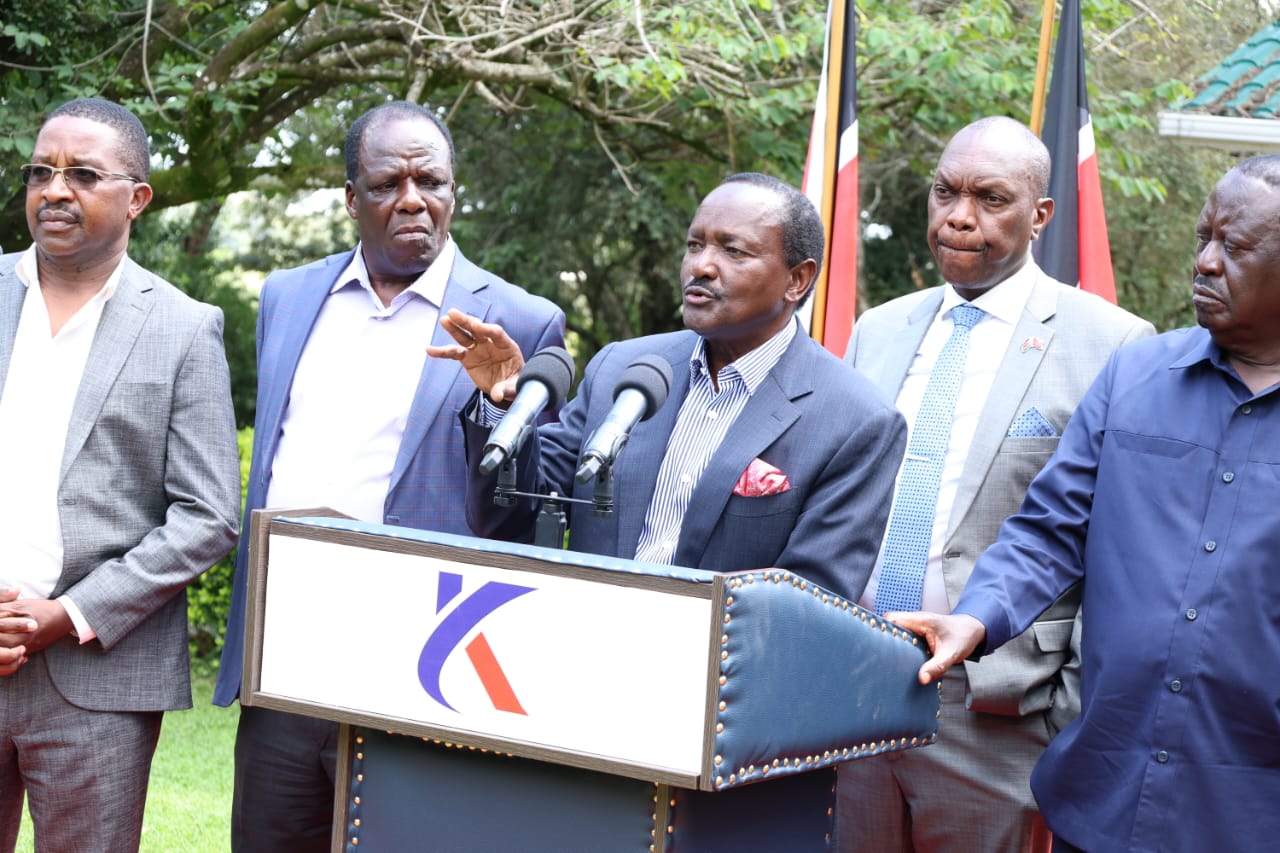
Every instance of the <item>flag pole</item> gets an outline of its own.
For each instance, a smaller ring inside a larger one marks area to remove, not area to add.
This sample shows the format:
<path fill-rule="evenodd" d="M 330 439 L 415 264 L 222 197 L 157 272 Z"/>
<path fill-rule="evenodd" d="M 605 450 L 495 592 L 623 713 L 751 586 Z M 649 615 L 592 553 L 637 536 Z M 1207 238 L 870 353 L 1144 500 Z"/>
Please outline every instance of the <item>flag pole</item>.
<path fill-rule="evenodd" d="M 827 101 L 824 154 L 828 162 L 824 168 L 824 174 L 834 176 L 838 167 L 839 135 L 838 119 L 841 94 L 838 73 L 844 60 L 843 35 L 847 10 L 845 0 L 831 0 L 829 11 L 827 61 L 824 65 Z M 834 236 L 829 227 L 834 217 L 835 193 L 833 178 L 829 196 L 824 192 L 821 215 L 827 226 L 824 243 L 824 258 L 812 299 L 811 337 L 824 342 L 826 308 L 828 297 L 831 249 Z"/>
<path fill-rule="evenodd" d="M 1055 0 L 1044 0 L 1038 53 L 1031 114 L 1030 128 L 1036 135 L 1040 135 L 1044 116 L 1044 107 L 1047 87 L 1048 67 L 1052 29 L 1055 12 Z"/>

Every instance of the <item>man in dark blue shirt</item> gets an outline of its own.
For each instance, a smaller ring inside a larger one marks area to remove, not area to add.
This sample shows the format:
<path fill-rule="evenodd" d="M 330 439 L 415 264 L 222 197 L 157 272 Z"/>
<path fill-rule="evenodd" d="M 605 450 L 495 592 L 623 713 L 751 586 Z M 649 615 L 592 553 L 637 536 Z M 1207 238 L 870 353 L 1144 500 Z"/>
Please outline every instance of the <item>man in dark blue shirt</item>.
<path fill-rule="evenodd" d="M 926 636 L 934 655 L 919 671 L 926 684 L 972 653 L 987 653 L 1022 631 L 1072 583 L 1083 581 L 1082 714 L 1051 743 L 1032 776 L 1032 788 L 1055 839 L 1055 851 L 1180 851 L 1269 849 L 1280 834 L 1280 652 L 1280 573 L 1277 569 L 1280 489 L 1280 154 L 1244 160 L 1223 177 L 1210 195 L 1198 222 L 1193 297 L 1199 325 L 1121 347 L 1080 403 L 1053 458 L 1032 484 L 1019 514 L 1005 522 L 998 541 L 980 558 L 953 615 L 891 613 L 886 616 Z"/>

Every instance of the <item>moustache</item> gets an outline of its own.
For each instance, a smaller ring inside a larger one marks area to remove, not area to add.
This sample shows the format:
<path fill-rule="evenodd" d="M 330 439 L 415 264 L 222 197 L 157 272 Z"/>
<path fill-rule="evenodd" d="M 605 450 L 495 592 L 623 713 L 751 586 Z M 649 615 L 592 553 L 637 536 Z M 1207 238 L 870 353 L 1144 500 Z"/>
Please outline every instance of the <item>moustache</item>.
<path fill-rule="evenodd" d="M 57 214 L 56 218 L 69 218 L 77 221 L 79 217 L 69 204 L 62 202 L 50 204 L 46 203 L 40 205 L 37 210 L 37 219 L 42 220 L 46 219 L 47 214 Z"/>
<path fill-rule="evenodd" d="M 721 291 L 711 285 L 710 280 L 703 277 L 700 277 L 691 279 L 682 285 L 682 295 L 686 294 L 695 289 L 715 299 L 720 299 L 722 295 Z"/>

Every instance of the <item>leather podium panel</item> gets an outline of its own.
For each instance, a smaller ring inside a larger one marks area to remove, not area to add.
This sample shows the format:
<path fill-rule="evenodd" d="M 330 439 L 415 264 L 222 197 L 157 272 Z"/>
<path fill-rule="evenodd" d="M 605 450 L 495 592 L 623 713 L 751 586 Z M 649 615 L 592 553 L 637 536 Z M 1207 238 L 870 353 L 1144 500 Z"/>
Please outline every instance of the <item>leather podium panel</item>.
<path fill-rule="evenodd" d="M 825 769 L 715 793 L 673 788 L 609 774 L 443 744 L 361 728 L 348 728 L 346 791 L 346 828 L 340 849 L 350 853 L 598 853 L 824 853 L 830 849 L 835 770 Z"/>
<path fill-rule="evenodd" d="M 647 851 L 653 842 L 656 784 L 582 769 L 431 743 L 420 739 L 357 728 L 347 796 L 347 831 L 343 847 L 350 853 L 377 851 L 384 853 L 503 853 L 619 853 Z"/>
<path fill-rule="evenodd" d="M 666 853 L 820 853 L 830 850 L 835 799 L 836 772 L 832 767 L 806 773 L 775 777 L 766 783 L 746 785 L 716 792 L 672 788 L 672 803 Z"/>

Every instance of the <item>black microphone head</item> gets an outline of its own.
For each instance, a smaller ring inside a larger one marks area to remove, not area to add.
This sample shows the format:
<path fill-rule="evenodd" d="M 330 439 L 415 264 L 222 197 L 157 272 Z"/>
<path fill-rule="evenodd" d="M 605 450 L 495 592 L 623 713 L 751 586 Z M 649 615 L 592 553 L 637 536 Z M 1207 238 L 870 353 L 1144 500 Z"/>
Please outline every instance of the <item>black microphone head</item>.
<path fill-rule="evenodd" d="M 671 365 L 666 359 L 656 355 L 648 354 L 637 357 L 622 373 L 614 390 L 614 400 L 625 389 L 637 390 L 644 396 L 647 406 L 642 420 L 647 420 L 663 406 L 667 398 L 673 377 Z"/>
<path fill-rule="evenodd" d="M 547 388 L 550 396 L 549 407 L 558 407 L 564 402 L 573 380 L 575 369 L 574 361 L 568 352 L 560 347 L 547 347 L 534 354 L 526 363 L 519 375 L 517 382 L 518 390 L 531 380 L 541 383 Z"/>

